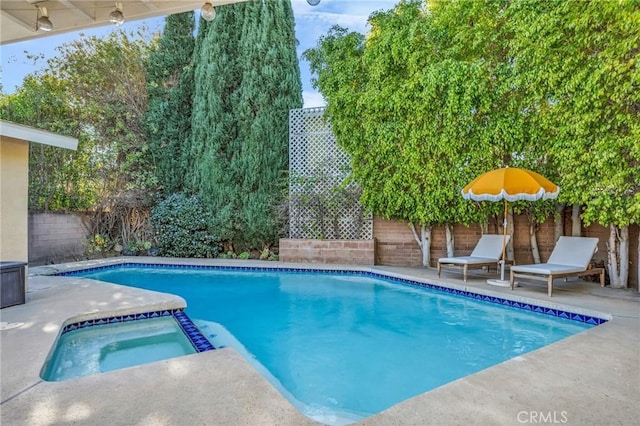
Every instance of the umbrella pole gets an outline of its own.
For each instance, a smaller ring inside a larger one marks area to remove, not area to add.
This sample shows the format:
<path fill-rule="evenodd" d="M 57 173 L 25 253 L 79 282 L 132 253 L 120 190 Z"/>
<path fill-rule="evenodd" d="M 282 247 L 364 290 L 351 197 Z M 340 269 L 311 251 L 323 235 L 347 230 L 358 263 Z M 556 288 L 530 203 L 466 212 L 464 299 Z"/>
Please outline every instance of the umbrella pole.
<path fill-rule="evenodd" d="M 507 201 L 505 198 L 504 203 L 504 208 L 503 231 L 503 245 L 502 249 L 501 272 L 501 280 L 504 281 L 504 277 L 506 257 L 506 244 L 507 228 L 508 208 Z"/>

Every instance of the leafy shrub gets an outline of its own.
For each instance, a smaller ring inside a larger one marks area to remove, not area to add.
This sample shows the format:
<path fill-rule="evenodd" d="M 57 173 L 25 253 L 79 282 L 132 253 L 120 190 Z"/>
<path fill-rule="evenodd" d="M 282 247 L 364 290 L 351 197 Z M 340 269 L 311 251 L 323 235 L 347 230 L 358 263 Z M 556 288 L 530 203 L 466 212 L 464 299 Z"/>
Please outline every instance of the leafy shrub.
<path fill-rule="evenodd" d="M 270 251 L 268 248 L 264 248 L 260 253 L 259 259 L 262 260 L 266 260 L 268 259 L 271 252 Z"/>
<path fill-rule="evenodd" d="M 114 245 L 113 241 L 111 241 L 109 237 L 101 234 L 94 234 L 93 236 L 89 237 L 88 242 L 88 253 L 91 254 L 101 253 L 105 253 L 112 249 Z"/>
<path fill-rule="evenodd" d="M 250 253 L 246 252 L 242 252 L 238 257 L 239 259 L 246 260 L 250 258 Z"/>
<path fill-rule="evenodd" d="M 276 261 L 279 259 L 278 255 L 270 251 L 269 248 L 264 248 L 260 253 L 259 259 L 262 260 Z"/>
<path fill-rule="evenodd" d="M 198 196 L 190 196 L 180 193 L 171 195 L 156 205 L 152 210 L 151 219 L 160 252 L 163 256 L 212 258 L 216 256 L 219 250 L 220 240 L 210 228 L 211 216 L 204 207 Z"/>
<path fill-rule="evenodd" d="M 148 252 L 152 247 L 152 243 L 148 241 L 141 241 L 143 240 L 133 241 L 134 240 L 128 242 L 122 250 L 122 254 L 126 256 L 132 256 L 143 255 L 148 254 Z"/>
<path fill-rule="evenodd" d="M 237 256 L 234 252 L 230 251 L 226 252 L 228 253 L 220 253 L 218 256 L 219 259 L 236 259 L 237 257 Z"/>

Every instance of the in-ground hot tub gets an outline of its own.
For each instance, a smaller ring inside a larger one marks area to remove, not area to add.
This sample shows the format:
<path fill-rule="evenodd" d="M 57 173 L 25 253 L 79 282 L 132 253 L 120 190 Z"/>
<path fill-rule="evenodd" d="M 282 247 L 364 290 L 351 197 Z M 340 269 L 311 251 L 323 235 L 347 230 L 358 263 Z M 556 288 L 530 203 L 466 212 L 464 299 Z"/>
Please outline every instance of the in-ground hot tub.
<path fill-rule="evenodd" d="M 74 323 L 66 326 L 56 341 L 41 372 L 41 377 L 47 381 L 60 381 L 114 370 L 191 354 L 213 349 L 213 347 L 181 310 L 173 310 L 112 317 Z"/>

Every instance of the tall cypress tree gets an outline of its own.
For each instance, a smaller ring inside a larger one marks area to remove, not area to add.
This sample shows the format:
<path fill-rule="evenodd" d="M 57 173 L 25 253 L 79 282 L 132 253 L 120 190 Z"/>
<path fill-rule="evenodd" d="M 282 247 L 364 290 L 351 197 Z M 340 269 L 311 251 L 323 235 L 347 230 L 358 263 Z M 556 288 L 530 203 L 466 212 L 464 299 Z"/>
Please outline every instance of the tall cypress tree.
<path fill-rule="evenodd" d="M 163 32 L 158 41 L 156 49 L 150 55 L 147 70 L 147 76 L 149 95 L 149 105 L 146 121 L 150 152 L 156 165 L 156 177 L 163 193 L 168 194 L 182 190 L 184 186 L 184 168 L 183 159 L 190 146 L 192 100 L 193 94 L 193 70 L 192 61 L 195 42 L 193 33 L 195 24 L 194 12 L 187 12 L 167 16 Z"/>
<path fill-rule="evenodd" d="M 192 141 L 191 158 L 194 163 L 190 180 L 191 188 L 198 191 L 215 218 L 214 229 L 219 229 L 221 239 L 232 241 L 235 248 L 243 250 L 273 245 L 278 237 L 275 222 L 273 204 L 279 196 L 279 182 L 287 166 L 288 150 L 288 110 L 302 106 L 300 73 L 295 47 L 294 22 L 290 0 L 261 1 L 257 0 L 218 7 L 216 19 L 210 23 L 201 22 L 196 49 L 195 89 L 192 125 Z"/>
<path fill-rule="evenodd" d="M 213 22 L 200 21 L 196 52 L 194 56 L 195 66 L 194 82 L 195 86 L 192 121 L 192 144 L 190 152 L 190 165 L 188 172 L 188 184 L 191 191 L 199 194 L 214 218 L 213 229 L 217 230 L 222 240 L 232 240 L 236 227 L 235 220 L 238 203 L 237 187 L 234 179 L 230 172 L 230 165 L 237 142 L 238 128 L 235 116 L 237 92 L 242 74 L 240 66 L 241 53 L 238 47 L 240 43 L 244 3 L 216 7 L 217 15 Z"/>
<path fill-rule="evenodd" d="M 258 1 L 248 2 L 245 9 L 241 44 L 242 66 L 242 77 L 239 92 L 239 101 L 237 111 L 239 149 L 235 154 L 231 167 L 238 183 L 241 202 L 237 214 L 242 230 L 234 238 L 235 244 L 245 248 L 262 248 L 277 242 L 278 234 L 274 213 L 274 204 L 281 194 L 280 185 L 284 170 L 288 169 L 288 114 L 290 109 L 302 107 L 301 83 L 296 48 L 293 11 L 289 0 L 276 0 L 264 2 Z"/>

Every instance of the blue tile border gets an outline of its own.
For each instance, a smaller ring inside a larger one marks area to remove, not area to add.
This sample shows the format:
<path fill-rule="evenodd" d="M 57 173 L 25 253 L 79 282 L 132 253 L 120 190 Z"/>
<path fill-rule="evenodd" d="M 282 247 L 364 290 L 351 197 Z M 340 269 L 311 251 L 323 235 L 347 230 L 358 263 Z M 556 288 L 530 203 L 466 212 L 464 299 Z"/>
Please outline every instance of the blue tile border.
<path fill-rule="evenodd" d="M 178 323 L 198 352 L 203 352 L 216 349 L 210 342 L 200 331 L 197 327 L 185 313 L 181 310 L 173 314 L 174 317 Z"/>
<path fill-rule="evenodd" d="M 112 316 L 82 321 L 66 325 L 62 330 L 61 334 L 94 326 L 103 325 L 165 317 L 172 316 L 188 338 L 197 353 L 216 349 L 200 331 L 182 309 L 168 309 L 164 310 L 147 312 Z"/>
<path fill-rule="evenodd" d="M 518 309 L 569 320 L 595 325 L 599 325 L 607 322 L 607 320 L 602 318 L 589 316 L 551 308 L 539 306 L 519 301 L 515 301 L 507 299 L 503 299 L 498 297 L 480 294 L 469 291 L 453 289 L 432 284 L 416 282 L 405 282 L 402 280 L 404 284 L 415 286 L 423 287 L 463 297 L 475 299 L 479 301 L 496 304 L 512 308 Z"/>
<path fill-rule="evenodd" d="M 195 265 L 166 264 L 156 263 L 131 263 L 127 262 L 90 268 L 75 271 L 55 273 L 54 276 L 76 276 L 97 271 L 118 268 L 157 268 L 180 269 L 207 269 L 225 271 L 267 272 L 308 273 L 317 273 L 350 275 L 377 278 L 411 286 L 425 288 L 449 294 L 473 299 L 484 302 L 498 304 L 512 308 L 519 309 L 579 322 L 595 325 L 606 323 L 606 319 L 550 308 L 539 306 L 524 302 L 505 299 L 494 296 L 484 295 L 470 291 L 451 288 L 435 284 L 421 282 L 409 279 L 390 276 L 375 272 L 333 269 L 312 269 L 283 267 L 259 267 L 237 266 Z"/>

